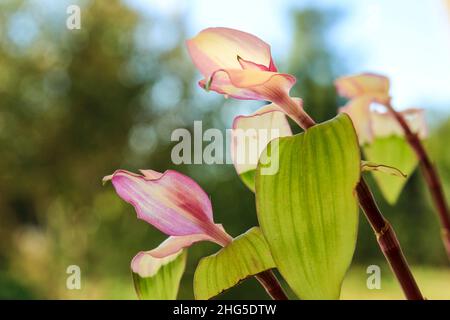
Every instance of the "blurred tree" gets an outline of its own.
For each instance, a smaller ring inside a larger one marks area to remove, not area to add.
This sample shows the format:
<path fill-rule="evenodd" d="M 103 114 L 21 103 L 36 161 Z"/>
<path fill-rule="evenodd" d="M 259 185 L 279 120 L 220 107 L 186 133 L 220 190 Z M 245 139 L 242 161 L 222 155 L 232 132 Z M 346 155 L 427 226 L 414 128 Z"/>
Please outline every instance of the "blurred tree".
<path fill-rule="evenodd" d="M 237 235 L 256 223 L 252 196 L 239 181 L 232 166 L 174 166 L 171 161 L 171 131 L 182 126 L 192 130 L 193 120 L 203 120 L 204 130 L 212 126 L 224 129 L 217 97 L 208 96 L 195 84 L 193 67 L 187 57 L 183 43 L 182 21 L 177 17 L 141 16 L 117 0 L 105 2 L 95 1 L 80 2 L 82 9 L 81 30 L 68 30 L 65 26 L 66 2 L 51 8 L 57 12 L 43 12 L 35 2 L 15 1 L 1 2 L 0 25 L 6 36 L 1 38 L 0 57 L 0 146 L 2 153 L 0 164 L 5 169 L 0 178 L 0 209 L 2 213 L 0 228 L 0 266 L 8 277 L 4 282 L 26 285 L 31 294 L 19 290 L 7 292 L 12 285 L 5 286 L 1 296 L 26 297 L 32 294 L 41 298 L 55 298 L 134 297 L 129 270 L 130 259 L 139 251 L 152 248 L 162 240 L 163 235 L 145 223 L 137 220 L 133 208 L 119 200 L 111 186 L 102 187 L 100 178 L 118 168 L 133 170 L 148 168 L 163 171 L 171 167 L 190 174 L 201 183 L 213 199 L 217 220 L 225 223 L 230 232 Z M 193 272 L 199 257 L 216 250 L 216 246 L 205 244 L 192 249 L 190 262 L 180 297 L 191 298 Z M 82 289 L 79 293 L 65 288 L 66 268 L 72 264 L 80 265 L 82 273 Z M 228 199 L 239 199 L 242 192 L 247 193 L 248 198 L 232 202 Z M 250 287 L 265 298 L 263 291 L 250 283 Z M 128 290 L 121 294 L 120 282 Z"/>
<path fill-rule="evenodd" d="M 307 9 L 293 13 L 294 28 L 294 32 L 289 62 L 289 71 L 297 77 L 297 84 L 292 92 L 294 96 L 301 96 L 304 101 L 304 106 L 307 111 L 316 121 L 321 122 L 330 119 L 336 115 L 338 98 L 336 94 L 333 82 L 339 75 L 345 74 L 345 63 L 336 63 L 336 61 L 344 61 L 339 58 L 337 52 L 331 48 L 327 40 L 328 32 L 341 17 L 341 12 L 335 10 L 325 11 L 314 9 Z"/>
<path fill-rule="evenodd" d="M 98 203 L 98 196 L 108 197 L 100 191 L 100 176 L 121 164 L 117 154 L 123 155 L 126 151 L 128 136 L 138 105 L 133 99 L 143 88 L 143 83 L 124 83 L 120 77 L 132 52 L 134 28 L 138 17 L 118 1 L 100 2 L 89 2 L 83 9 L 82 29 L 70 31 L 65 28 L 65 5 L 60 6 L 59 19 L 40 10 L 36 3 L 23 1 L 10 1 L 2 4 L 2 30 L 7 31 L 7 37 L 2 37 L 0 60 L 3 77 L 8 81 L 2 81 L 0 118 L 2 124 L 1 147 L 3 151 L 1 166 L 8 169 L 3 172 L 0 182 L 1 201 L 0 206 L 4 218 L 2 237 L 2 256 L 10 257 L 10 266 L 15 276 L 26 280 L 41 297 L 57 297 L 65 292 L 65 270 L 70 263 L 80 264 L 83 271 L 91 272 L 90 264 L 96 266 L 106 248 L 102 241 L 93 237 L 99 228 L 99 219 L 107 212 L 114 211 L 114 200 L 93 212 L 92 203 Z M 119 227 L 121 218 L 116 215 L 116 223 L 110 232 Z M 109 268 L 118 266 L 112 263 Z"/>

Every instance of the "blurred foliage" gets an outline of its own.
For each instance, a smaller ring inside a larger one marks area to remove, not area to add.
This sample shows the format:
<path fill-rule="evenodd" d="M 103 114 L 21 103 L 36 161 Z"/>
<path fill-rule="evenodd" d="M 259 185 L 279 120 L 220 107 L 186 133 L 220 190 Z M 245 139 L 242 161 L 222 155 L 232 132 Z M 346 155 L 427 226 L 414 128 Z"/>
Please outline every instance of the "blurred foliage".
<path fill-rule="evenodd" d="M 293 14 L 294 24 L 294 41 L 292 41 L 293 46 L 289 60 L 289 72 L 293 74 L 297 77 L 297 84 L 292 91 L 293 96 L 301 97 L 304 101 L 304 108 L 316 121 L 320 122 L 325 121 L 335 116 L 337 111 L 336 107 L 338 98 L 334 86 L 334 80 L 339 76 L 345 73 L 345 63 L 335 63 L 339 60 L 336 53 L 327 41 L 327 32 L 340 18 L 342 13 L 338 11 L 319 11 L 315 9 L 306 9 Z"/>
<path fill-rule="evenodd" d="M 199 77 L 188 58 L 183 44 L 185 25 L 182 15 L 161 16 L 134 11 L 120 0 L 100 1 L 78 1 L 82 8 L 82 30 L 68 30 L 65 26 L 67 1 L 38 1 L 6 0 L 0 3 L 0 166 L 0 298 L 134 298 L 129 262 L 138 251 L 154 248 L 166 237 L 144 222 L 137 220 L 133 208 L 117 198 L 110 185 L 102 187 L 101 178 L 119 168 L 131 170 L 150 168 L 161 171 L 171 168 L 188 174 L 198 181 L 211 197 L 216 221 L 222 223 L 232 235 L 240 234 L 257 224 L 253 194 L 240 182 L 232 165 L 204 165 L 174 166 L 170 159 L 172 130 L 184 127 L 192 131 L 194 120 L 203 120 L 203 131 L 211 127 L 223 129 L 231 127 L 227 109 L 236 103 L 202 91 L 195 83 Z M 332 83 L 333 79 L 346 71 L 325 40 L 325 33 L 340 14 L 307 10 L 293 14 L 295 33 L 288 67 L 299 79 L 294 95 L 304 97 L 306 109 L 319 121 L 327 120 L 336 113 L 337 98 Z M 439 238 L 439 229 L 420 176 L 415 173 L 396 207 L 391 207 L 379 200 L 388 217 L 393 223 L 409 260 L 419 263 L 445 263 L 445 258 Z M 355 263 L 380 263 L 383 259 L 377 247 L 373 234 L 366 222 L 362 219 Z M 218 250 L 214 244 L 202 243 L 189 249 L 188 266 L 182 281 L 179 298 L 192 298 L 193 272 L 199 258 Z M 450 126 L 448 122 L 432 136 L 429 146 L 440 166 L 449 193 L 450 191 L 450 159 L 444 145 Z M 220 298 L 267 298 L 264 292 L 252 278 L 224 294 Z M 82 290 L 66 290 L 67 267 L 73 264 L 80 266 L 82 271 Z"/>
<path fill-rule="evenodd" d="M 367 288 L 366 282 L 368 278 L 367 267 L 355 266 L 351 267 L 343 284 L 341 295 L 341 299 L 346 300 L 404 300 L 404 295 L 400 286 L 387 265 L 383 263 L 380 264 L 381 284 L 381 288 L 371 290 Z M 428 300 L 450 300 L 450 271 L 446 266 L 439 268 L 435 267 L 411 266 L 411 269 L 417 281 L 420 285 L 421 290 Z"/>

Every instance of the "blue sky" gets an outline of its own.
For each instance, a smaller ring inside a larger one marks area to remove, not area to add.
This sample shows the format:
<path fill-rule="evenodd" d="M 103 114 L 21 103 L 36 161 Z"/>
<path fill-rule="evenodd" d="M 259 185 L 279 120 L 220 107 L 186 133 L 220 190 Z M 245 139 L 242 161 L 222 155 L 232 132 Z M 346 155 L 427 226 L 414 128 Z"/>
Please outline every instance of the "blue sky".
<path fill-rule="evenodd" d="M 226 0 L 221 1 L 207 0 L 126 0 L 132 5 L 153 14 L 168 16 L 180 14 L 188 20 L 188 34 L 193 36 L 202 29 L 211 26 L 227 26 L 254 33 L 271 44 L 276 59 L 285 59 L 289 49 L 292 30 L 288 11 L 293 8 L 313 7 L 342 9 L 344 13 L 343 19 L 331 30 L 328 36 L 331 46 L 348 57 L 350 72 L 372 71 L 388 75 L 392 81 L 392 94 L 395 104 L 399 109 L 411 106 L 419 106 L 427 108 L 438 108 L 442 111 L 450 111 L 450 30 L 449 11 L 443 0 L 410 1 L 406 0 L 277 0 Z"/>

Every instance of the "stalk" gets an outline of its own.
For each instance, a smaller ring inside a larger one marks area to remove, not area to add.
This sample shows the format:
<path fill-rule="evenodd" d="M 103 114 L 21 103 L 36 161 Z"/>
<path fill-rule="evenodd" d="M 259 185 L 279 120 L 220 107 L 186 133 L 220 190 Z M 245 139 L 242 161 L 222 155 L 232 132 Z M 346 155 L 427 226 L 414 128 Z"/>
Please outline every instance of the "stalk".
<path fill-rule="evenodd" d="M 436 208 L 441 225 L 441 233 L 442 239 L 447 255 L 450 261 L 450 215 L 447 202 L 446 201 L 443 189 L 442 184 L 436 169 L 433 165 L 425 149 L 418 136 L 412 132 L 409 126 L 402 115 L 395 110 L 390 103 L 385 104 L 385 105 L 389 112 L 393 115 L 404 131 L 406 139 L 415 153 L 419 161 L 422 172 Z"/>
<path fill-rule="evenodd" d="M 378 243 L 392 270 L 397 278 L 405 295 L 408 300 L 424 300 L 419 288 L 410 269 L 403 253 L 396 235 L 390 223 L 383 217 L 365 180 L 362 177 L 356 188 L 357 193 L 360 205 L 365 213 L 366 217 L 373 229 L 376 235 Z"/>
<path fill-rule="evenodd" d="M 288 300 L 288 298 L 277 279 L 273 272 L 271 270 L 267 270 L 255 275 L 255 277 L 260 283 L 264 288 L 270 297 L 274 300 Z"/>
<path fill-rule="evenodd" d="M 402 288 L 405 295 L 408 300 L 422 300 L 424 299 L 413 276 L 405 257 L 401 249 L 400 244 L 392 227 L 385 217 L 381 213 L 372 194 L 363 177 L 362 177 L 356 188 L 356 190 L 360 206 L 363 210 L 367 219 L 376 235 L 379 246 Z M 305 130 L 316 124 L 314 120 L 288 96 L 284 96 L 278 102 L 292 119 Z"/>

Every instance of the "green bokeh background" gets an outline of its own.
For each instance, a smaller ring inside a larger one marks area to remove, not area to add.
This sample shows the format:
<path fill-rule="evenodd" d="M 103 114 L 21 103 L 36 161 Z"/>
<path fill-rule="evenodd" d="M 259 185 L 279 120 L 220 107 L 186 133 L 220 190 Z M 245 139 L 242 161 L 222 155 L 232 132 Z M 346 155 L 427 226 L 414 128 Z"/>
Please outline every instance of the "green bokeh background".
<path fill-rule="evenodd" d="M 194 120 L 203 120 L 203 128 L 230 128 L 231 122 L 226 111 L 236 106 L 244 110 L 246 105 L 254 109 L 260 102 L 235 102 L 202 90 L 196 84 L 199 76 L 189 59 L 183 43 L 188 36 L 182 14 L 162 21 L 141 15 L 119 0 L 82 1 L 82 29 L 70 31 L 65 28 L 66 10 L 58 13 L 30 1 L 4 0 L 0 5 L 0 298 L 79 299 L 122 298 L 135 299 L 129 265 L 136 252 L 156 247 L 166 236 L 144 222 L 136 219 L 133 209 L 117 197 L 110 185 L 102 186 L 101 178 L 119 168 L 134 170 L 148 168 L 160 171 L 174 169 L 193 176 L 211 197 L 216 222 L 223 223 L 230 235 L 237 236 L 257 224 L 253 194 L 239 180 L 232 165 L 174 165 L 171 160 L 171 132 L 178 127 L 192 130 Z M 291 12 L 289 17 L 294 36 L 288 61 L 279 61 L 279 68 L 295 75 L 299 79 L 293 94 L 303 98 L 308 112 L 319 122 L 336 115 L 336 106 L 344 103 L 336 94 L 332 80 L 346 72 L 349 61 L 337 56 L 325 40 L 326 31 L 339 19 L 345 18 L 341 12 L 307 9 Z M 411 178 L 396 206 L 388 206 L 374 186 L 375 193 L 383 211 L 394 226 L 406 255 L 424 288 L 426 297 L 450 298 L 450 275 L 437 221 L 421 176 L 417 171 Z M 344 284 L 343 298 L 402 298 L 400 289 L 393 279 L 366 221 L 362 217 L 354 266 Z M 433 121 L 427 146 L 438 165 L 446 190 L 450 194 L 450 153 L 447 145 L 450 129 L 448 113 L 431 114 Z M 218 251 L 216 244 L 200 243 L 189 249 L 188 266 L 181 285 L 179 298 L 192 299 L 192 279 L 196 264 L 201 257 Z M 252 278 L 219 298 L 267 298 L 262 289 Z M 382 267 L 382 290 L 367 290 L 365 268 L 373 263 Z M 66 285 L 68 265 L 79 265 L 82 273 L 82 290 L 67 290 Z M 166 42 L 150 42 L 146 37 L 150 31 L 158 33 Z M 24 23 L 28 28 L 14 28 L 14 21 Z"/>

